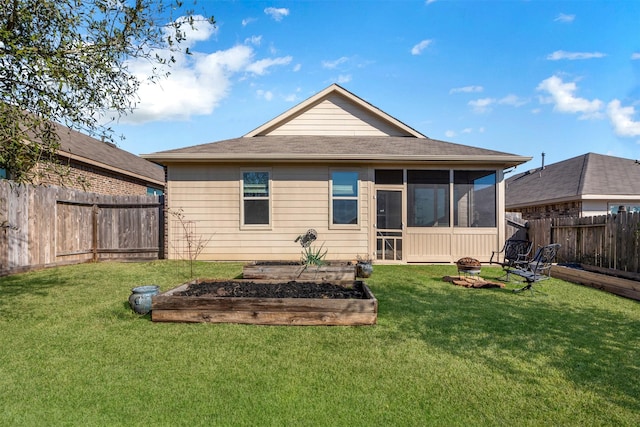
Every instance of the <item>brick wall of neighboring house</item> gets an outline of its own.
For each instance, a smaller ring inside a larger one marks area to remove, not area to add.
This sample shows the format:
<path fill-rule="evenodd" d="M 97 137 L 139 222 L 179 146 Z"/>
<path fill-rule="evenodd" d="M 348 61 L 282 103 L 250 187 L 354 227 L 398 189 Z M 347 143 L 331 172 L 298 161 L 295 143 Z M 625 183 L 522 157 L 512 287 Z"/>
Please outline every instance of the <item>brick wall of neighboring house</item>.
<path fill-rule="evenodd" d="M 146 195 L 148 186 L 157 187 L 157 184 L 150 185 L 146 182 L 111 171 L 94 166 L 71 161 L 68 166 L 68 175 L 62 179 L 55 175 L 44 171 L 38 181 L 38 184 L 63 186 L 68 188 L 107 195 Z"/>
<path fill-rule="evenodd" d="M 582 207 L 582 202 L 578 201 L 573 202 L 569 202 L 536 206 L 514 209 L 509 209 L 510 212 L 521 212 L 523 220 L 530 220 L 548 218 L 577 217 L 581 217 Z"/>

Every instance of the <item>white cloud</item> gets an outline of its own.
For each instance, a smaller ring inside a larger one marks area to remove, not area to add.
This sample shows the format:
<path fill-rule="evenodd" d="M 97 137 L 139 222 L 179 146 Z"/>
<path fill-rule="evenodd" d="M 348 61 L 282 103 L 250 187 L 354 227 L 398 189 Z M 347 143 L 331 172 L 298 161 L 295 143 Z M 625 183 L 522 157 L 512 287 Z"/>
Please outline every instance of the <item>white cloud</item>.
<path fill-rule="evenodd" d="M 640 60 L 640 53 L 638 52 L 636 52 L 631 55 L 631 60 Z"/>
<path fill-rule="evenodd" d="M 493 98 L 481 98 L 483 99 L 472 100 L 467 103 L 472 107 L 474 112 L 479 113 L 485 113 L 491 111 L 491 106 L 497 101 Z"/>
<path fill-rule="evenodd" d="M 449 130 L 445 131 L 445 136 L 448 138 L 453 138 L 459 135 L 471 134 L 475 132 L 480 133 L 484 133 L 485 129 L 481 127 L 475 130 L 470 127 L 468 127 L 458 131 L 453 130 Z"/>
<path fill-rule="evenodd" d="M 170 69 L 170 76 L 154 84 L 146 80 L 152 73 L 153 64 L 142 60 L 133 61 L 129 62 L 130 70 L 142 83 L 138 91 L 138 100 L 135 112 L 122 118 L 123 123 L 142 123 L 163 120 L 185 120 L 194 115 L 203 115 L 210 114 L 227 95 L 231 85 L 231 76 L 241 71 L 251 63 L 253 51 L 250 47 L 239 45 L 227 50 L 219 51 L 209 54 L 203 54 L 195 52 L 190 56 L 176 56 L 176 62 Z"/>
<path fill-rule="evenodd" d="M 607 113 L 617 135 L 627 137 L 633 137 L 640 136 L 640 121 L 634 121 L 633 118 L 636 113 L 634 106 L 622 107 L 620 100 L 615 99 L 609 103 L 607 109 Z"/>
<path fill-rule="evenodd" d="M 260 46 L 262 40 L 262 36 L 252 36 L 252 37 L 245 39 L 245 44 L 251 44 L 256 46 Z"/>
<path fill-rule="evenodd" d="M 241 21 L 241 25 L 244 27 L 253 22 L 257 21 L 257 19 L 255 18 L 246 18 Z"/>
<path fill-rule="evenodd" d="M 292 103 L 297 101 L 298 100 L 298 96 L 295 94 L 292 94 L 285 96 L 284 99 L 287 103 L 288 102 Z"/>
<path fill-rule="evenodd" d="M 176 22 L 177 22 L 182 24 L 180 30 L 183 33 L 184 39 L 181 43 L 182 46 L 187 47 L 191 47 L 199 41 L 208 40 L 212 35 L 217 34 L 217 27 L 209 22 L 206 17 L 199 15 L 194 15 L 192 24 L 188 23 L 189 18 L 185 17 L 176 18 Z M 169 26 L 164 31 L 165 34 L 169 36 L 174 40 L 176 40 L 175 29 Z"/>
<path fill-rule="evenodd" d="M 606 56 L 606 54 L 599 52 L 569 52 L 561 50 L 558 50 L 547 56 L 547 60 L 581 60 L 588 59 L 601 58 Z"/>
<path fill-rule="evenodd" d="M 554 19 L 554 21 L 566 23 L 570 23 L 574 21 L 575 19 L 575 15 L 571 14 L 567 14 L 561 13 Z"/>
<path fill-rule="evenodd" d="M 330 61 L 328 60 L 322 61 L 322 67 L 328 69 L 334 69 L 338 67 L 340 65 L 348 61 L 350 59 L 346 57 L 341 57 L 336 60 Z"/>
<path fill-rule="evenodd" d="M 292 60 L 291 56 L 260 59 L 255 60 L 255 52 L 252 46 L 243 44 L 211 53 L 203 53 L 191 48 L 192 55 L 174 54 L 175 62 L 165 70 L 170 72 L 168 77 L 160 79 L 154 84 L 147 79 L 153 74 L 154 63 L 140 59 L 127 62 L 130 72 L 137 77 L 141 84 L 137 94 L 136 107 L 133 113 L 121 118 L 122 123 L 142 123 L 156 121 L 187 120 L 192 116 L 211 114 L 224 98 L 228 96 L 234 77 L 246 75 L 251 76 L 260 76 L 268 72 L 272 67 L 289 64 Z M 215 29 L 211 24 L 204 22 L 196 22 L 197 31 L 190 30 L 186 32 L 185 46 L 191 46 L 215 34 Z M 170 52 L 160 50 L 154 53 L 169 59 Z M 255 45 L 261 41 L 260 37 L 251 37 L 248 42 Z M 262 97 L 268 100 L 273 99 L 273 93 L 263 92 Z"/>
<path fill-rule="evenodd" d="M 254 74 L 258 75 L 262 75 L 266 73 L 268 68 L 275 66 L 282 65 L 286 65 L 290 63 L 292 59 L 291 55 L 285 57 L 273 58 L 269 58 L 256 61 L 247 66 L 246 70 Z"/>
<path fill-rule="evenodd" d="M 257 90 L 257 92 L 256 92 L 259 98 L 262 98 L 268 101 L 271 101 L 273 98 L 273 94 L 271 91 Z"/>
<path fill-rule="evenodd" d="M 264 13 L 268 15 L 273 19 L 276 21 L 281 21 L 284 17 L 289 15 L 289 9 L 283 8 L 267 7 L 269 8 L 264 9 Z"/>
<path fill-rule="evenodd" d="M 336 78 L 336 83 L 341 84 L 347 83 L 351 81 L 352 80 L 352 76 L 350 75 L 339 75 L 337 79 Z"/>
<path fill-rule="evenodd" d="M 426 0 L 426 4 L 428 5 L 436 2 L 438 0 Z"/>
<path fill-rule="evenodd" d="M 498 100 L 498 103 L 502 105 L 508 105 L 516 107 L 519 107 L 528 103 L 530 101 L 529 100 L 521 98 L 516 95 L 512 94 L 510 94 Z"/>
<path fill-rule="evenodd" d="M 598 117 L 599 112 L 603 105 L 602 101 L 595 99 L 590 101 L 584 98 L 576 97 L 574 93 L 578 90 L 575 82 L 564 83 L 560 77 L 553 76 L 544 80 L 538 85 L 537 90 L 546 92 L 551 96 L 541 98 L 541 103 L 550 104 L 554 104 L 554 110 L 564 113 L 582 113 L 581 118 L 593 118 Z"/>
<path fill-rule="evenodd" d="M 293 71 L 296 72 L 300 71 L 302 67 L 303 66 L 299 63 L 297 64 L 293 67 Z"/>
<path fill-rule="evenodd" d="M 455 88 L 450 89 L 449 93 L 451 94 L 458 93 L 474 93 L 481 92 L 485 89 L 481 86 L 473 85 L 469 86 L 467 86 Z"/>
<path fill-rule="evenodd" d="M 411 50 L 411 54 L 414 55 L 420 55 L 424 49 L 425 49 L 430 45 L 431 45 L 433 41 L 429 39 L 425 39 L 427 40 L 423 40 L 414 46 Z"/>

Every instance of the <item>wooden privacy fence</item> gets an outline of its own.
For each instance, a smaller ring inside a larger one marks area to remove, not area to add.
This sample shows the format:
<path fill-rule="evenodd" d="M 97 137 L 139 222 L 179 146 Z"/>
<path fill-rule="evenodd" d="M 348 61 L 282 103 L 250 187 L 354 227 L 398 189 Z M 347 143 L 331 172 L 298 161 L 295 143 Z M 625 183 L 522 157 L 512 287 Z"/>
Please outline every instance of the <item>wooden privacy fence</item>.
<path fill-rule="evenodd" d="M 4 275 L 49 266 L 79 263 L 90 261 L 155 259 L 163 257 L 163 205 L 162 196 L 110 196 L 57 187 L 19 185 L 6 180 L 0 180 L 0 275 Z"/>
<path fill-rule="evenodd" d="M 529 239 L 533 241 L 534 248 L 551 243 L 558 243 L 562 245 L 557 257 L 558 262 L 587 264 L 598 267 L 636 273 L 640 273 L 640 212 L 578 218 L 563 218 L 532 220 L 528 221 L 529 233 Z"/>

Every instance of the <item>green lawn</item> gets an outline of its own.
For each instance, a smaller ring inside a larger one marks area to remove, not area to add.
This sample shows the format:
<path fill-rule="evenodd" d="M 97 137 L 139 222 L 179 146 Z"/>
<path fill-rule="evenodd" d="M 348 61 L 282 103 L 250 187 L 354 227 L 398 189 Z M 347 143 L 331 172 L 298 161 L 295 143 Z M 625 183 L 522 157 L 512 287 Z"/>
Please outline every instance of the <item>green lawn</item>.
<path fill-rule="evenodd" d="M 152 323 L 149 315 L 137 316 L 126 302 L 132 287 L 155 283 L 165 291 L 187 280 L 188 267 L 177 262 L 86 264 L 0 278 L 0 426 L 113 425 L 405 426 L 527 425 L 640 426 L 640 303 L 554 279 L 540 285 L 548 295 L 513 294 L 514 283 L 503 289 L 466 289 L 441 281 L 444 275 L 456 273 L 455 266 L 375 266 L 373 276 L 367 282 L 379 301 L 378 325 L 358 327 L 292 327 L 215 324 Z M 197 263 L 196 272 L 201 277 L 231 278 L 241 275 L 241 264 Z M 499 269 L 482 268 L 485 279 L 499 276 Z"/>

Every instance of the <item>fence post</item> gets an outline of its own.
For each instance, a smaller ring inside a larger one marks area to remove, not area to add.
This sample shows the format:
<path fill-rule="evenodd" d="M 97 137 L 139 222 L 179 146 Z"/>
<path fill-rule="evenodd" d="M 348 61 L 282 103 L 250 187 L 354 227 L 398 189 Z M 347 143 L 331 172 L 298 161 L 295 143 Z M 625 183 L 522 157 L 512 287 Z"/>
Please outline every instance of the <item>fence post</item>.
<path fill-rule="evenodd" d="M 95 203 L 92 207 L 92 242 L 93 262 L 98 262 L 98 218 L 99 208 Z"/>

